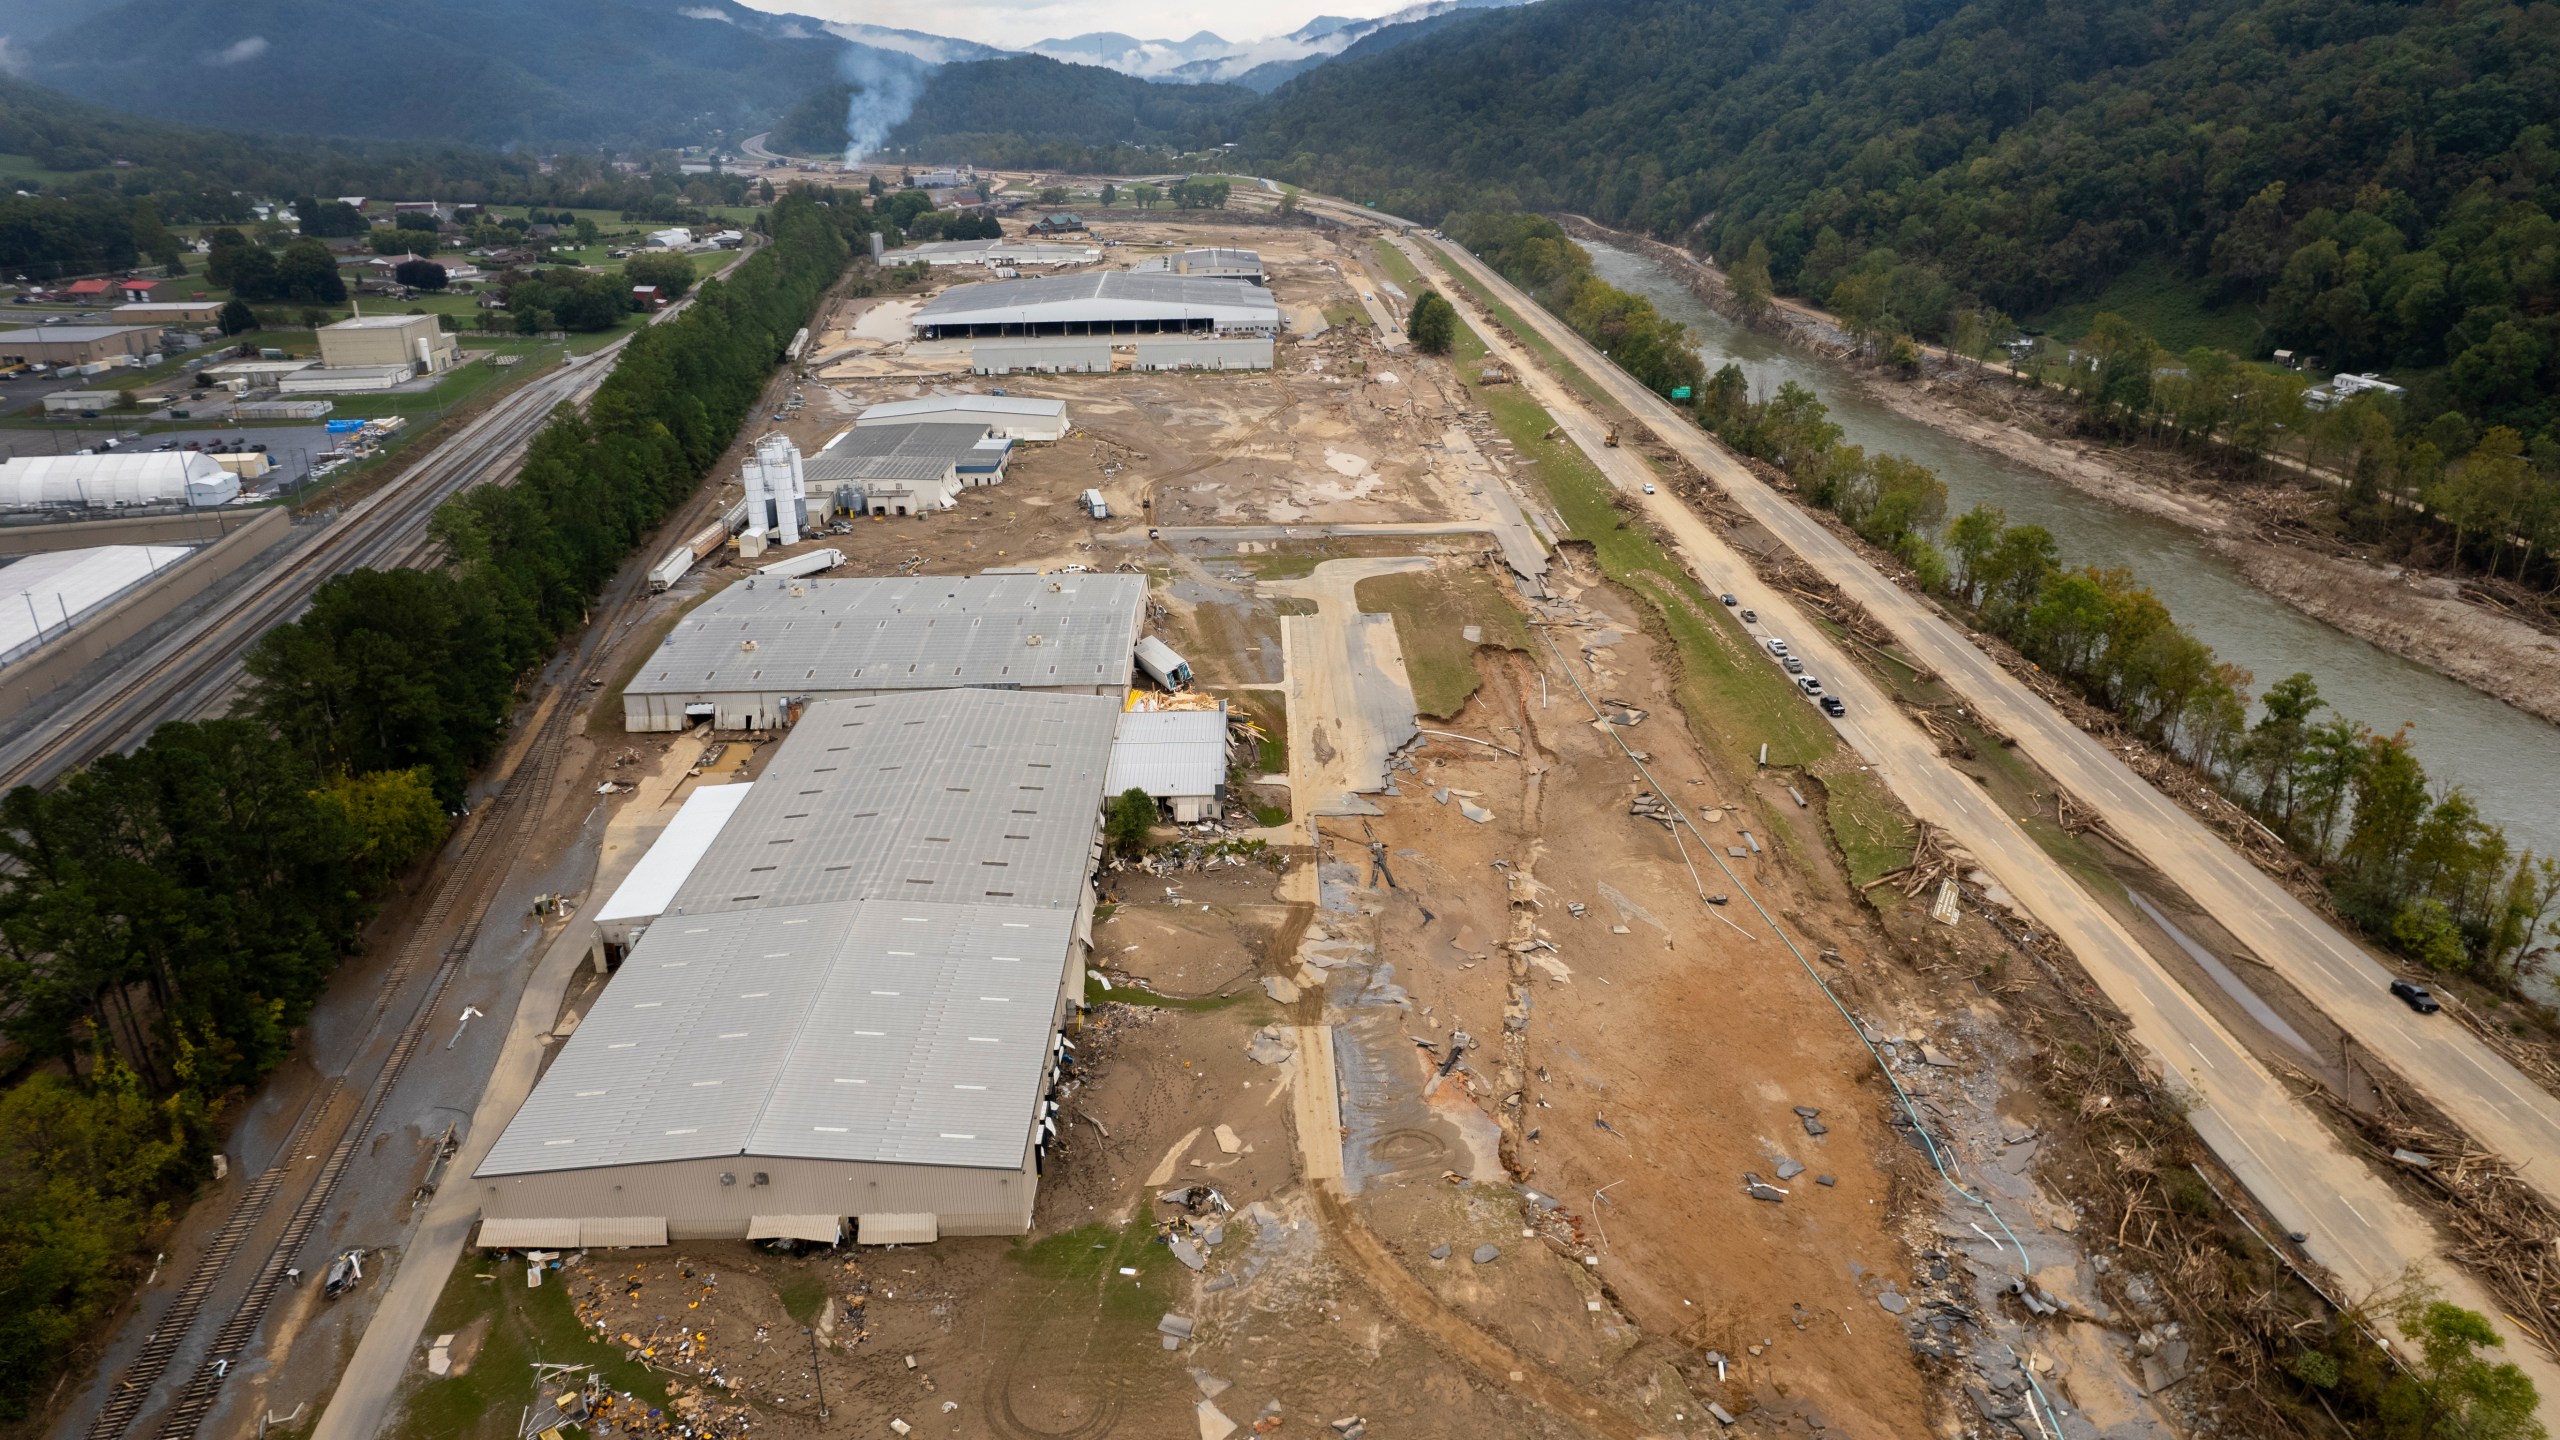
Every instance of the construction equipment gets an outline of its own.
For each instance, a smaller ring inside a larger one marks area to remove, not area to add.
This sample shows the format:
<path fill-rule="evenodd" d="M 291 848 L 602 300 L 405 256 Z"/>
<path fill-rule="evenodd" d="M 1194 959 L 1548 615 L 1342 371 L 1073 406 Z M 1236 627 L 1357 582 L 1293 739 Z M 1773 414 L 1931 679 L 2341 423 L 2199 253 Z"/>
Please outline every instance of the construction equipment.
<path fill-rule="evenodd" d="M 1607 431 L 1604 437 L 1604 446 L 1611 448 L 1617 448 L 1620 444 L 1620 435 L 1618 429 L 1613 425 Z"/>

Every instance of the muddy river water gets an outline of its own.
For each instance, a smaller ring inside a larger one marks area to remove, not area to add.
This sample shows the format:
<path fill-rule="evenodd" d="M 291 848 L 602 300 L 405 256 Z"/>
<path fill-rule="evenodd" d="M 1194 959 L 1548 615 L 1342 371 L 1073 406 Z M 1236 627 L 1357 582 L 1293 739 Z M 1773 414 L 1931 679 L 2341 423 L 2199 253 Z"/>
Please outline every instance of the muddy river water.
<path fill-rule="evenodd" d="M 2513 843 L 2544 855 L 2560 854 L 2560 733 L 2531 716 L 2294 611 L 2255 588 L 2199 537 L 2163 520 L 2131 513 L 1869 401 L 1843 365 L 1732 324 L 1693 296 L 1677 276 L 1649 256 L 1585 240 L 1601 279 L 1650 299 L 1668 316 L 1687 324 L 1710 371 L 1729 361 L 1741 366 L 1759 397 L 1792 380 L 1819 394 L 1850 443 L 1909 457 L 1933 468 L 1948 485 L 1950 516 L 1981 502 L 2000 506 L 2013 523 L 2039 523 L 2054 533 L 2065 563 L 2126 567 L 2158 593 L 2181 622 L 2225 658 L 2254 672 L 2258 689 L 2297 671 L 2310 672 L 2330 705 L 2381 732 L 2409 724 L 2417 754 L 2434 780 L 2467 789 L 2485 816 L 2505 827 Z"/>

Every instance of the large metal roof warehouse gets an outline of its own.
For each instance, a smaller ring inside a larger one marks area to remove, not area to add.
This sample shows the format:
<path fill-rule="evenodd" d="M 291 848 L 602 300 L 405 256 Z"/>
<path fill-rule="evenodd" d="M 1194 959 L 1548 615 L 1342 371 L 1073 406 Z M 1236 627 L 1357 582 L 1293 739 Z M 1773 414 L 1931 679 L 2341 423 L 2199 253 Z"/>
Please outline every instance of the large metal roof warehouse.
<path fill-rule="evenodd" d="M 1267 291 L 1244 280 L 1123 271 L 1103 272 L 956 286 L 933 298 L 910 321 L 917 337 L 938 339 L 1063 335 L 1274 332 L 1281 326 L 1279 307 Z"/>
<path fill-rule="evenodd" d="M 818 700 L 963 686 L 1122 696 L 1128 687 L 1145 601 L 1146 577 L 1120 574 L 1024 574 L 742 581 L 709 598 L 682 620 L 624 690 L 626 731 L 679 731 L 705 719 L 718 729 L 776 728 L 789 722 L 794 707 Z"/>
<path fill-rule="evenodd" d="M 1029 1227 L 1065 1019 L 1081 985 L 1090 937 L 1102 791 L 1120 705 L 1111 697 L 947 690 L 816 705 L 775 753 L 742 805 L 619 969 L 477 1169 L 484 1248 L 657 1244 L 699 1238 L 840 1240 L 847 1219 L 861 1243 L 917 1243 L 955 1234 L 1023 1234 Z"/>

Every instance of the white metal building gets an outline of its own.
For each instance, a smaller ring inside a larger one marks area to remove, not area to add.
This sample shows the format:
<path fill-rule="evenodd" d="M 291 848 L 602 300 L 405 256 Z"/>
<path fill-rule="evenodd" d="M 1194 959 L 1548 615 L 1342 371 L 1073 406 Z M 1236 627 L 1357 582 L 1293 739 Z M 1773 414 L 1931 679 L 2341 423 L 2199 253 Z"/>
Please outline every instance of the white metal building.
<path fill-rule="evenodd" d="M 1002 482 L 1013 441 L 990 436 L 986 426 L 965 419 L 859 426 L 836 437 L 804 466 L 809 486 L 823 495 L 833 491 L 847 508 L 873 514 L 912 515 L 953 508 L 963 489 Z"/>
<path fill-rule="evenodd" d="M 1102 252 L 1098 246 L 995 239 L 923 242 L 885 252 L 882 264 L 897 264 L 921 260 L 933 268 L 976 265 L 1042 268 L 1099 262 Z"/>
<path fill-rule="evenodd" d="M 1278 304 L 1263 288 L 1242 280 L 1121 271 L 953 286 L 923 306 L 910 321 L 916 337 L 938 339 L 1179 333 L 1271 333 L 1281 328 Z"/>
<path fill-rule="evenodd" d="M 0 567 L 0 666 L 4 666 L 69 633 L 94 612 L 137 589 L 195 553 L 185 546 L 104 546 L 36 554 Z"/>
<path fill-rule="evenodd" d="M 857 417 L 856 428 L 922 422 L 955 422 L 983 425 L 992 436 L 1030 442 L 1052 442 L 1064 438 L 1070 428 L 1066 401 L 1025 396 L 973 394 L 939 394 L 911 400 L 886 402 L 870 406 Z"/>
<path fill-rule="evenodd" d="M 1040 575 L 1033 574 L 742 581 L 709 598 L 684 617 L 624 690 L 626 731 L 677 732 L 704 720 L 721 729 L 756 729 L 788 725 L 797 707 L 822 700 L 961 686 L 1123 696 L 1129 684 L 1146 594 L 1146 577 L 1120 574 Z"/>
<path fill-rule="evenodd" d="M 1275 364 L 1275 344 L 1270 336 L 1243 336 L 1239 337 L 1140 339 L 1135 342 L 1133 368 L 1144 371 L 1205 370 L 1270 370 Z"/>
<path fill-rule="evenodd" d="M 1215 814 L 1227 779 L 1228 716 L 1221 710 L 1129 711 L 1120 715 L 1105 788 L 1106 795 L 1115 797 L 1134 787 L 1167 804 L 1178 823 L 1193 823 Z"/>
<path fill-rule="evenodd" d="M 593 917 L 605 944 L 626 951 L 667 908 L 749 793 L 751 782 L 698 787 L 689 795 L 652 844 Z"/>
<path fill-rule="evenodd" d="M 1262 285 L 1265 277 L 1264 263 L 1257 251 L 1233 247 L 1196 247 L 1176 253 L 1142 260 L 1130 268 L 1136 273 L 1157 272 L 1213 278 L 1236 278 Z"/>
<path fill-rule="evenodd" d="M 0 463 L 0 509 L 95 508 L 177 505 L 205 507 L 227 504 L 239 496 L 239 479 L 201 452 L 171 451 L 62 456 L 16 457 Z"/>
<path fill-rule="evenodd" d="M 999 376 L 1020 373 L 1109 373 L 1112 368 L 1112 348 L 1109 339 L 1055 339 L 1040 340 L 978 340 L 971 348 L 972 374 Z"/>
<path fill-rule="evenodd" d="M 691 1238 L 789 1238 L 874 1243 L 920 1243 L 948 1235 L 1025 1233 L 1030 1225 L 1066 1020 L 1080 990 L 1091 933 L 1101 800 L 1118 707 L 1110 697 L 949 690 L 815 705 L 600 996 L 476 1171 L 483 1247 L 651 1244 Z"/>

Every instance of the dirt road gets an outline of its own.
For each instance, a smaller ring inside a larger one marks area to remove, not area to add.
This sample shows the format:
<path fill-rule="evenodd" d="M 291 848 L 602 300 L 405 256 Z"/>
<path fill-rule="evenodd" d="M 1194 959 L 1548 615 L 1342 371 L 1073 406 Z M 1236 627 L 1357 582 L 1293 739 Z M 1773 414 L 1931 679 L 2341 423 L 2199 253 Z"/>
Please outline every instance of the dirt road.
<path fill-rule="evenodd" d="M 2494 1316 L 2487 1294 L 2441 1255 L 2430 1225 L 2349 1152 L 2018 825 L 1992 809 L 1892 702 L 1782 597 L 1758 600 L 1767 629 L 1781 631 L 1851 709 L 1840 729 L 1916 815 L 1945 827 L 2032 913 L 2054 930 L 2129 1019 L 2165 1074 L 2180 1078 L 2200 1101 L 2188 1117 L 2199 1133 L 2283 1224 L 2310 1237 L 2306 1250 L 2362 1295 L 2388 1287 L 2415 1268 L 2457 1303 Z M 1995 687 L 2018 688 L 1958 634 L 1777 496 L 1493 273 L 1453 248 L 1449 254 L 1621 401 L 1840 584 L 2039 759 L 2072 741 L 2095 746 L 2023 689 L 1998 709 L 1979 697 Z M 1672 494 L 1643 495 L 1652 473 L 1632 451 L 1603 444 L 1604 423 L 1473 312 L 1470 320 L 1613 484 L 1645 507 L 1710 589 L 1762 593 L 1750 569 L 1695 512 Z M 2207 884 L 2189 889 L 2234 928 L 2267 929 L 2266 901 Z M 2520 1344 L 2509 1351 L 2551 1396 L 2560 1367 Z M 2209 846 L 2245 869 L 2218 841 L 2187 820 L 2195 852 Z M 2107 790 L 2074 786 L 2076 794 L 2105 810 Z M 2297 911 L 2301 908 L 2250 869 L 2247 877 Z M 2029 743 L 2039 728 L 2068 732 Z M 2108 759 L 2134 788 L 2145 783 Z M 1428 264 L 1417 241 L 1400 241 Z"/>

